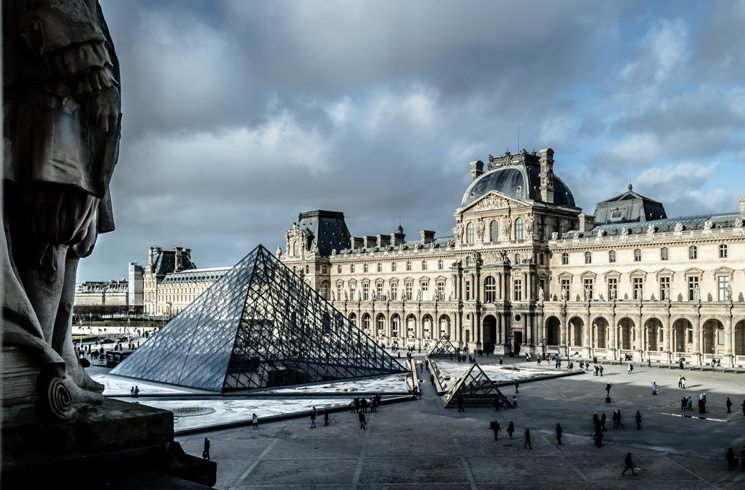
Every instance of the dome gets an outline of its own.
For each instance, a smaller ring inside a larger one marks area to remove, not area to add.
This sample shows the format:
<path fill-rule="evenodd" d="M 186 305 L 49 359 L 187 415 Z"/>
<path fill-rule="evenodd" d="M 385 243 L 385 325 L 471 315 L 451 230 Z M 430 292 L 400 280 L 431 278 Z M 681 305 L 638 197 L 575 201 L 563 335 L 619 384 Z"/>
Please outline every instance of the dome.
<path fill-rule="evenodd" d="M 540 201 L 540 167 L 536 165 L 527 165 L 523 163 L 517 165 L 501 166 L 486 172 L 470 184 L 462 199 L 461 207 L 471 204 L 489 192 L 495 191 L 515 199 Z M 554 204 L 569 207 L 576 207 L 572 192 L 560 178 L 554 175 Z"/>

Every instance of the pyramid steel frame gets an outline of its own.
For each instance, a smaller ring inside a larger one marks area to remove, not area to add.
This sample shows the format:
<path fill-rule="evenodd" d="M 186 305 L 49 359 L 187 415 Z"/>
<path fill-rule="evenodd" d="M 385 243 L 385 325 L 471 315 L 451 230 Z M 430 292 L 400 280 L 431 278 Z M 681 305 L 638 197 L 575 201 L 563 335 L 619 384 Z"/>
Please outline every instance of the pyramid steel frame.
<path fill-rule="evenodd" d="M 501 407 L 506 407 L 511 406 L 510 402 L 501 392 L 497 387 L 495 382 L 490 379 L 477 363 L 474 363 L 466 374 L 456 382 L 450 390 L 444 395 L 444 399 L 446 408 L 450 408 L 456 405 L 459 396 L 463 397 L 464 403 L 475 404 L 493 404 L 497 398 Z"/>
<path fill-rule="evenodd" d="M 458 355 L 459 351 L 449 340 L 448 336 L 442 336 L 428 353 L 426 357 L 431 357 L 435 358 L 442 357 L 446 357 L 451 358 Z"/>
<path fill-rule="evenodd" d="M 352 323 L 264 247 L 259 245 L 198 298 L 111 372 L 117 375 L 219 392 L 235 391 L 394 374 L 408 371 Z"/>

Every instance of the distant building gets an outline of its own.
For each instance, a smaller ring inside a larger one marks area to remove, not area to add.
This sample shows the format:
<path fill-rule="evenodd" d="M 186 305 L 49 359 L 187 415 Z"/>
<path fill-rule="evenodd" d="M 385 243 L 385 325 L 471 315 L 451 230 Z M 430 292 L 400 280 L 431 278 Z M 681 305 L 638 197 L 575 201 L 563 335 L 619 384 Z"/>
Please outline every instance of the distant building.
<path fill-rule="evenodd" d="M 121 281 L 90 281 L 77 284 L 74 299 L 74 314 L 81 315 L 91 314 L 95 315 L 125 313 L 129 311 L 129 286 L 128 281 L 123 280 Z"/>

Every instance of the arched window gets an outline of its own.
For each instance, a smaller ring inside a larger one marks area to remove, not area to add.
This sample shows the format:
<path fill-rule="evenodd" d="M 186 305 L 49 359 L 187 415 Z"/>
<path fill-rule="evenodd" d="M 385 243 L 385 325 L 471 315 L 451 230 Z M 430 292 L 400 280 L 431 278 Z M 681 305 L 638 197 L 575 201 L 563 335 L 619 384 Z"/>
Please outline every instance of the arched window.
<path fill-rule="evenodd" d="M 563 252 L 561 257 L 562 259 L 562 265 L 568 265 L 569 259 L 569 254 L 565 252 L 564 254 Z"/>
<path fill-rule="evenodd" d="M 515 240 L 523 240 L 524 238 L 524 222 L 523 218 L 520 217 L 515 220 Z"/>
<path fill-rule="evenodd" d="M 366 313 L 365 313 L 362 318 L 362 323 L 363 329 L 365 332 L 369 332 L 370 328 L 370 315 Z"/>
<path fill-rule="evenodd" d="M 545 217 L 539 215 L 538 220 L 538 226 L 539 240 L 545 240 L 546 238 L 546 226 Z"/>
<path fill-rule="evenodd" d="M 587 251 L 584 255 L 585 260 L 585 264 L 591 264 L 592 262 L 592 256 L 591 252 Z"/>
<path fill-rule="evenodd" d="M 662 247 L 660 250 L 660 259 L 663 261 L 667 261 L 669 256 L 667 247 Z"/>
<path fill-rule="evenodd" d="M 496 279 L 492 276 L 487 276 L 484 283 L 485 299 L 485 303 L 494 303 L 496 299 Z"/>
<path fill-rule="evenodd" d="M 421 266 L 422 266 L 422 270 L 425 271 L 427 270 L 427 261 L 425 260 L 423 260 Z"/>
<path fill-rule="evenodd" d="M 441 259 L 439 259 L 438 262 L 438 270 L 442 270 L 444 266 L 443 260 Z"/>
<path fill-rule="evenodd" d="M 615 263 L 616 261 L 616 252 L 613 250 L 612 250 L 608 252 L 608 259 L 609 263 Z"/>
<path fill-rule="evenodd" d="M 497 243 L 498 241 L 498 223 L 496 220 L 492 220 L 490 223 L 489 227 L 490 241 L 492 243 Z"/>
<path fill-rule="evenodd" d="M 466 243 L 469 244 L 473 244 L 474 242 L 474 224 L 471 222 L 469 222 L 466 227 Z"/>
<path fill-rule="evenodd" d="M 639 249 L 635 249 L 633 253 L 634 255 L 634 262 L 640 262 L 641 260 L 641 250 Z"/>
<path fill-rule="evenodd" d="M 384 334 L 385 326 L 385 319 L 384 315 L 380 314 L 381 315 L 378 315 L 376 320 L 377 332 L 375 332 L 379 335 L 383 335 Z"/>
<path fill-rule="evenodd" d="M 377 272 L 382 272 L 382 265 L 379 261 L 377 264 Z"/>
<path fill-rule="evenodd" d="M 689 249 L 689 259 L 697 259 L 697 247 L 695 246 L 690 246 Z"/>

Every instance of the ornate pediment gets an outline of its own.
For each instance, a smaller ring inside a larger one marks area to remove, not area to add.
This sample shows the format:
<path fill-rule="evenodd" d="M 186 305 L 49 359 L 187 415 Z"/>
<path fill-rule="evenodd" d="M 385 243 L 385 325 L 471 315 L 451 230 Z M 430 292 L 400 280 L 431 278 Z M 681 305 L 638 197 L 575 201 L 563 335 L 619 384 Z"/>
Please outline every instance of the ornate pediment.
<path fill-rule="evenodd" d="M 522 204 L 521 201 L 509 198 L 495 191 L 492 191 L 462 210 L 479 211 L 501 209 L 512 207 Z"/>

